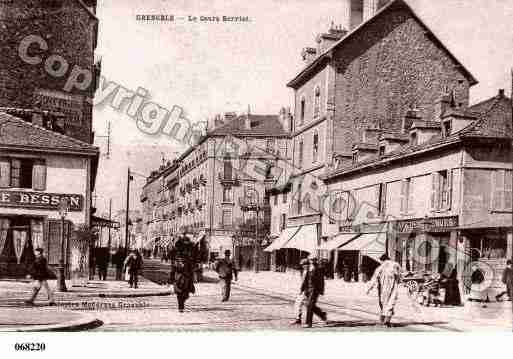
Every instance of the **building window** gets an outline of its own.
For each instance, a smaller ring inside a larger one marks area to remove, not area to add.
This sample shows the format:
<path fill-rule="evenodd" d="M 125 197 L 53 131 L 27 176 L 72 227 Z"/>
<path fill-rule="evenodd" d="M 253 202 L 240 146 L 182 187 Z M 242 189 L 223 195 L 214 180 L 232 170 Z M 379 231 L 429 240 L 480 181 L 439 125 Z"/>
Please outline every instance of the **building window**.
<path fill-rule="evenodd" d="M 232 226 L 232 214 L 231 210 L 223 210 L 222 213 L 222 226 L 224 227 L 228 227 Z"/>
<path fill-rule="evenodd" d="M 379 148 L 379 156 L 382 157 L 385 155 L 386 151 L 386 147 L 383 143 L 383 145 L 380 145 Z"/>
<path fill-rule="evenodd" d="M 400 210 L 402 214 L 409 214 L 411 211 L 413 207 L 413 203 L 412 192 L 413 194 L 412 178 L 407 178 L 402 181 L 401 186 L 401 202 Z"/>
<path fill-rule="evenodd" d="M 512 170 L 496 170 L 492 172 L 492 177 L 491 181 L 492 186 L 491 201 L 491 211 L 512 211 Z"/>
<path fill-rule="evenodd" d="M 445 170 L 433 173 L 432 173 L 431 177 L 432 181 L 431 194 L 430 204 L 431 210 L 437 211 L 446 210 L 450 210 L 451 206 L 452 194 L 452 171 Z"/>
<path fill-rule="evenodd" d="M 278 204 L 278 199 L 279 195 L 277 194 L 275 195 L 274 196 L 274 205 L 277 206 Z"/>
<path fill-rule="evenodd" d="M 44 160 L 35 159 L 5 158 L 0 158 L 0 187 L 28 188 L 32 188 L 36 190 L 46 190 L 46 165 Z"/>
<path fill-rule="evenodd" d="M 282 213 L 280 217 L 280 231 L 283 231 L 286 227 L 286 214 L 284 213 Z"/>
<path fill-rule="evenodd" d="M 315 132 L 313 138 L 313 161 L 314 163 L 317 162 L 318 156 L 318 147 L 319 137 L 317 132 Z"/>
<path fill-rule="evenodd" d="M 287 191 L 283 192 L 282 197 L 282 203 L 286 204 L 287 202 L 287 192 L 285 192 Z"/>
<path fill-rule="evenodd" d="M 299 143 L 298 158 L 298 167 L 301 168 L 302 168 L 303 162 L 303 154 L 304 146 L 303 141 L 302 139 Z"/>
<path fill-rule="evenodd" d="M 353 152 L 352 157 L 352 161 L 353 165 L 356 165 L 358 162 L 358 152 L 354 151 L 356 152 Z"/>
<path fill-rule="evenodd" d="M 293 120 L 294 120 L 293 116 L 290 116 L 289 119 L 289 126 L 290 132 L 293 132 L 294 130 L 294 124 Z"/>
<path fill-rule="evenodd" d="M 320 101 L 321 103 L 320 96 L 320 88 L 317 86 L 314 91 L 314 119 L 318 118 L 320 114 Z"/>
<path fill-rule="evenodd" d="M 232 201 L 232 191 L 231 187 L 224 187 L 223 190 L 223 202 L 227 203 L 231 203 Z"/>
<path fill-rule="evenodd" d="M 224 179 L 228 179 L 228 180 L 232 179 L 232 163 L 230 159 L 225 159 L 224 162 Z"/>
<path fill-rule="evenodd" d="M 274 149 L 275 145 L 274 139 L 267 139 L 266 144 L 266 151 L 269 153 L 274 153 Z"/>
<path fill-rule="evenodd" d="M 378 194 L 377 192 L 378 200 L 378 215 L 380 216 L 384 216 L 386 212 L 386 191 L 387 187 L 386 183 L 380 183 L 378 186 Z"/>
<path fill-rule="evenodd" d="M 417 133 L 416 132 L 412 132 L 410 135 L 410 144 L 413 145 L 417 145 L 418 143 Z"/>
<path fill-rule="evenodd" d="M 449 120 L 443 122 L 443 133 L 446 137 L 451 135 L 452 126 L 451 125 L 451 121 Z"/>
<path fill-rule="evenodd" d="M 297 213 L 300 214 L 302 213 L 302 193 L 301 195 L 302 189 L 302 185 L 303 184 L 299 183 L 297 189 Z"/>
<path fill-rule="evenodd" d="M 303 125 L 305 117 L 306 105 L 306 103 L 305 98 L 301 98 L 300 103 L 300 116 L 299 125 Z"/>

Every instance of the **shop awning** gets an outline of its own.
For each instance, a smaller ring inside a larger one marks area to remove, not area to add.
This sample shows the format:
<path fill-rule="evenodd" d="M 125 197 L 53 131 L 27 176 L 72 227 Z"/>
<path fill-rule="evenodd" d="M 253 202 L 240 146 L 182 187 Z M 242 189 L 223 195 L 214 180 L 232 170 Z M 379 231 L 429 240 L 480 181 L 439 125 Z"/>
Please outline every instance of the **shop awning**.
<path fill-rule="evenodd" d="M 232 238 L 228 236 L 211 236 L 210 239 L 210 251 L 213 252 L 222 252 L 225 250 L 232 250 L 233 248 Z"/>
<path fill-rule="evenodd" d="M 269 246 L 264 249 L 264 251 L 268 252 L 272 252 L 272 251 L 281 249 L 299 230 L 300 227 L 286 227 L 281 233 L 279 237 L 272 242 Z"/>
<path fill-rule="evenodd" d="M 323 243 L 319 248 L 321 250 L 325 250 L 329 251 L 334 250 L 340 247 L 359 236 L 361 234 L 355 233 L 343 233 L 337 235 L 332 239 L 327 242 Z"/>
<path fill-rule="evenodd" d="M 317 225 L 313 224 L 311 225 L 304 225 L 300 227 L 298 232 L 293 236 L 291 240 L 286 243 L 282 248 L 297 249 L 303 251 L 308 252 L 312 254 L 318 249 L 317 238 L 318 238 L 317 231 Z"/>
<path fill-rule="evenodd" d="M 358 237 L 352 241 L 341 247 L 341 250 L 349 251 L 351 250 L 356 251 L 360 251 L 364 254 L 374 259 L 378 260 L 380 256 L 386 252 L 386 233 L 368 233 L 362 234 Z"/>

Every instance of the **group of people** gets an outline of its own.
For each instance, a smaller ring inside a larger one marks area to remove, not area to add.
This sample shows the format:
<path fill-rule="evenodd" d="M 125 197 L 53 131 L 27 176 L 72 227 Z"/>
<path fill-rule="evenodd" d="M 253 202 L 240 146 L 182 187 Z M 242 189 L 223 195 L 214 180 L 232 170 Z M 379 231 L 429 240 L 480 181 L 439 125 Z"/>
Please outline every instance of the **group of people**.
<path fill-rule="evenodd" d="M 301 281 L 300 292 L 296 298 L 294 309 L 295 318 L 291 324 L 299 326 L 302 322 L 303 308 L 306 308 L 306 315 L 304 327 L 311 328 L 314 314 L 320 318 L 324 323 L 327 323 L 327 313 L 318 307 L 317 302 L 320 296 L 324 295 L 325 289 L 325 277 L 323 269 L 316 257 L 312 257 L 301 261 Z M 401 281 L 401 268 L 399 264 L 391 260 L 386 254 L 380 257 L 381 265 L 376 269 L 372 278 L 368 284 L 367 293 L 369 294 L 375 287 L 378 292 L 378 303 L 380 310 L 380 324 L 389 327 L 391 326 L 391 319 L 394 314 L 394 310 L 398 295 L 398 288 Z"/>

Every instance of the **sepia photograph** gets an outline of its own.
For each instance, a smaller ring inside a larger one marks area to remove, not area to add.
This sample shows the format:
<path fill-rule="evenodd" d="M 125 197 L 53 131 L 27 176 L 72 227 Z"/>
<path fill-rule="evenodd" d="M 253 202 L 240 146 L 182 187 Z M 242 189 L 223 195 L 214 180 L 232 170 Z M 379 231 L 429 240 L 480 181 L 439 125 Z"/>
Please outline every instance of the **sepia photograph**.
<path fill-rule="evenodd" d="M 513 0 L 193 0 L 0 0 L 0 344 L 5 338 L 8 352 L 45 352 L 51 344 L 42 335 L 60 333 L 51 340 L 93 341 L 138 333 L 147 338 L 178 338 L 171 335 L 187 334 L 191 346 L 206 332 L 229 339 L 241 334 L 311 338 L 346 338 L 358 332 L 369 340 L 413 333 L 511 335 L 513 328 L 513 212 L 512 208 L 513 78 Z M 229 356 L 242 356 L 247 349 L 238 348 Z"/>

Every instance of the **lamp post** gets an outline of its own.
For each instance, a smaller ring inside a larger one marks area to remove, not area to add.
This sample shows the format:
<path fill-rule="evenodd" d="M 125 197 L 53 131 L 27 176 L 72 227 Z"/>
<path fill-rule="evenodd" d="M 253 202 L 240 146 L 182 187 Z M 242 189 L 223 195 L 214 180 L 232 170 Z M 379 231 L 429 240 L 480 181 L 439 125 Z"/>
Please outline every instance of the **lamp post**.
<path fill-rule="evenodd" d="M 127 179 L 126 200 L 126 204 L 125 225 L 125 258 L 128 254 L 129 234 L 129 215 L 130 193 L 130 183 L 133 179 L 133 177 L 131 174 L 130 168 L 128 168 L 127 173 Z"/>
<path fill-rule="evenodd" d="M 58 291 L 63 292 L 67 291 L 65 280 L 65 269 L 64 265 L 65 255 L 65 220 L 67 213 L 69 209 L 69 205 L 68 198 L 64 197 L 60 200 L 58 211 L 59 209 L 59 214 L 61 218 L 61 240 L 60 257 L 58 271 Z"/>

